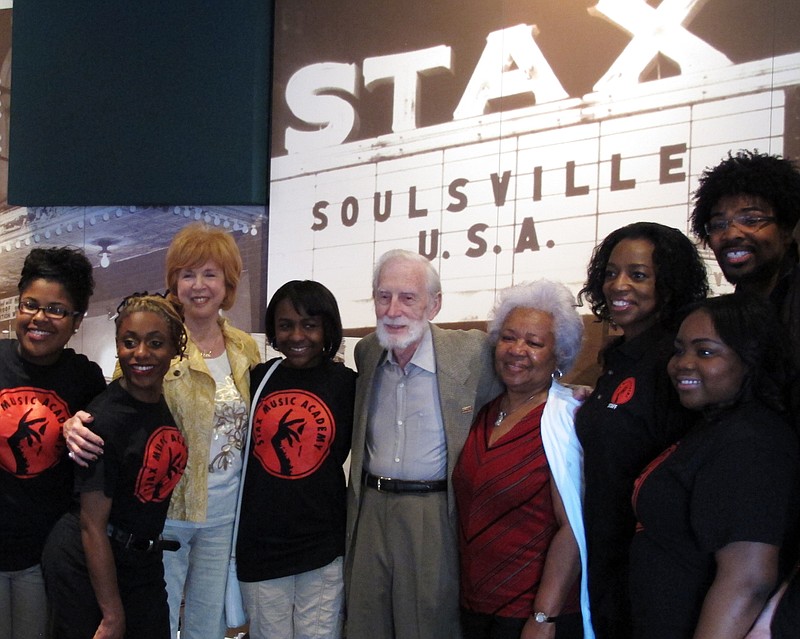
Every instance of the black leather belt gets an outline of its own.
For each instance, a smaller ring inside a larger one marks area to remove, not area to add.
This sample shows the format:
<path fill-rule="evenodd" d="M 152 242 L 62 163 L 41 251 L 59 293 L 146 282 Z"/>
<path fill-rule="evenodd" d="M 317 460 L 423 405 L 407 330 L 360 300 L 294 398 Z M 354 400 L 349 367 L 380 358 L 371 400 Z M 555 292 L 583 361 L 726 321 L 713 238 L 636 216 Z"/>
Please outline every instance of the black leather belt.
<path fill-rule="evenodd" d="M 380 492 L 401 493 L 420 493 L 441 492 L 447 490 L 447 480 L 441 480 L 421 481 L 403 480 L 395 479 L 374 475 L 364 472 L 363 475 L 363 483 L 368 487 L 376 489 Z"/>
<path fill-rule="evenodd" d="M 180 547 L 180 543 L 176 540 L 168 540 L 160 537 L 156 539 L 149 539 L 133 535 L 122 530 L 111 524 L 107 525 L 107 533 L 110 538 L 121 545 L 124 549 L 145 552 L 172 551 L 177 551 Z"/>

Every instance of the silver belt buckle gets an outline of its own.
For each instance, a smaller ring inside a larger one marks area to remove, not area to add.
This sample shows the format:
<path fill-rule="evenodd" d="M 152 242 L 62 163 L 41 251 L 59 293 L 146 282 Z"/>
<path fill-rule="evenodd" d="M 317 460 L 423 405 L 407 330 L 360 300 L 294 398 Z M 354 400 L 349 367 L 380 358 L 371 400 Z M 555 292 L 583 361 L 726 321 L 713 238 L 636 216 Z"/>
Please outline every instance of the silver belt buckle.
<path fill-rule="evenodd" d="M 381 489 L 381 482 L 382 478 L 383 477 L 379 476 L 377 478 L 377 489 L 380 493 Z"/>

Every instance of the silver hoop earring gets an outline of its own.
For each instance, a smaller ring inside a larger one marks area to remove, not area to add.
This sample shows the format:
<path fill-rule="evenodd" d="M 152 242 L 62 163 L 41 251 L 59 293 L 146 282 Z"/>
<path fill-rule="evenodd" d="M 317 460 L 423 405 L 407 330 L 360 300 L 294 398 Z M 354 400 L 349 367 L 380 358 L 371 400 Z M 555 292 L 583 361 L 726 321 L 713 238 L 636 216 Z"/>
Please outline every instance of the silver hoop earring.
<path fill-rule="evenodd" d="M 551 378 L 554 380 L 558 380 L 563 376 L 563 372 L 558 368 L 556 368 L 551 374 Z"/>

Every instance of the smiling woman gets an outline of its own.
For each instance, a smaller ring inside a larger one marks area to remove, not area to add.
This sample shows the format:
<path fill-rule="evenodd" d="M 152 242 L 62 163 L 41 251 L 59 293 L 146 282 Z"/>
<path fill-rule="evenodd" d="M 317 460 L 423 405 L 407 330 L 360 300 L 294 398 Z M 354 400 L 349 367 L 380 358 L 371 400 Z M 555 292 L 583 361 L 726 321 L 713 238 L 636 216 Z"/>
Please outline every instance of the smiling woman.
<path fill-rule="evenodd" d="M 714 325 L 712 317 L 706 311 L 698 310 L 688 316 L 683 322 L 675 340 L 675 351 L 668 364 L 668 372 L 679 395 L 681 403 L 688 408 L 696 410 L 733 403 L 742 388 L 747 369 L 736 351 L 721 339 Z"/>
<path fill-rule="evenodd" d="M 168 302 L 161 302 L 158 296 L 127 298 L 118 310 L 117 322 L 117 353 L 123 377 L 120 382 L 124 389 L 137 399 L 144 402 L 156 402 L 161 395 L 163 379 L 170 366 L 172 358 L 184 352 L 187 340 L 180 316 Z"/>
<path fill-rule="evenodd" d="M 689 424 L 666 375 L 666 363 L 673 348 L 674 318 L 681 306 L 705 297 L 708 289 L 705 268 L 692 242 L 679 230 L 658 224 L 639 222 L 614 230 L 596 247 L 587 270 L 587 280 L 579 296 L 587 299 L 595 316 L 616 326 L 624 333 L 602 351 L 603 371 L 592 394 L 576 414 L 576 429 L 584 450 L 586 531 L 589 559 L 589 588 L 594 626 L 599 639 L 625 639 L 630 636 L 630 608 L 627 583 L 628 548 L 634 532 L 635 522 L 630 504 L 633 481 L 647 462 L 679 437 Z"/>
<path fill-rule="evenodd" d="M 211 636 L 223 636 L 225 631 L 223 604 L 233 530 L 233 522 L 242 467 L 242 451 L 248 414 L 250 369 L 261 360 L 253 338 L 232 326 L 219 312 L 233 306 L 242 269 L 242 259 L 233 237 L 220 229 L 201 224 L 190 224 L 174 236 L 166 255 L 166 276 L 169 299 L 182 305 L 188 335 L 187 358 L 173 364 L 165 378 L 164 393 L 168 404 L 189 446 L 189 460 L 185 477 L 177 487 L 171 501 L 164 535 L 180 541 L 183 548 L 165 558 L 165 573 L 169 600 L 172 637 L 177 637 L 181 609 L 180 635 L 182 639 L 204 639 Z"/>
<path fill-rule="evenodd" d="M 169 634 L 169 613 L 163 575 L 162 550 L 175 550 L 176 545 L 161 538 L 170 496 L 186 467 L 187 455 L 185 440 L 179 432 L 162 396 L 163 377 L 173 357 L 182 356 L 186 340 L 180 316 L 164 297 L 133 294 L 121 303 L 116 320 L 116 341 L 123 374 L 89 405 L 88 410 L 97 415 L 92 427 L 105 441 L 104 455 L 76 473 L 76 491 L 80 497 L 80 513 L 67 512 L 54 527 L 43 552 L 43 565 L 53 612 L 54 636 L 87 639 L 95 636 L 168 638 Z"/>
<path fill-rule="evenodd" d="M 338 305 L 332 293 L 319 282 L 293 280 L 282 285 L 271 298 L 266 315 L 266 332 L 272 346 L 285 356 L 253 402 L 253 430 L 243 493 L 240 527 L 237 543 L 237 565 L 246 609 L 250 617 L 249 634 L 253 639 L 305 637 L 340 638 L 344 598 L 343 565 L 346 503 L 345 480 L 342 466 L 350 450 L 356 373 L 334 359 L 342 341 L 342 328 Z M 251 387 L 258 388 L 273 363 L 259 364 L 252 372 Z"/>
<path fill-rule="evenodd" d="M 631 591 L 635 637 L 651 639 L 680 639 L 694 637 L 744 637 L 780 577 L 779 552 L 796 520 L 798 440 L 787 420 L 788 388 L 791 367 L 778 321 L 770 302 L 743 293 L 708 299 L 693 306 L 679 328 L 668 372 L 684 406 L 694 411 L 687 435 L 655 459 L 636 480 L 633 502 L 639 525 L 631 547 Z"/>
<path fill-rule="evenodd" d="M 580 450 L 574 428 L 573 414 L 578 402 L 556 380 L 570 369 L 580 349 L 583 329 L 571 292 L 563 284 L 543 280 L 504 289 L 492 314 L 489 333 L 494 344 L 494 367 L 506 390 L 480 409 L 472 425 L 452 476 L 458 510 L 461 577 L 461 620 L 465 639 L 536 637 L 593 638 L 585 578 L 586 558 L 581 503 Z"/>
<path fill-rule="evenodd" d="M 189 339 L 185 358 L 173 361 L 164 379 L 164 397 L 188 446 L 189 456 L 185 475 L 172 494 L 164 535 L 181 543 L 181 549 L 165 557 L 165 577 L 169 599 L 171 635 L 177 637 L 179 624 L 182 639 L 204 639 L 210 636 L 223 636 L 225 631 L 223 605 L 238 489 L 242 466 L 241 452 L 248 415 L 250 370 L 260 359 L 257 346 L 249 335 L 233 327 L 219 312 L 233 306 L 242 268 L 241 256 L 232 236 L 220 229 L 199 223 L 186 226 L 173 238 L 166 256 L 166 279 L 169 301 L 182 310 Z M 103 442 L 82 426 L 67 423 L 68 439 L 80 465 L 100 453 Z M 153 379 L 144 367 L 135 379 L 149 382 Z"/>
<path fill-rule="evenodd" d="M 46 365 L 54 363 L 60 355 L 61 351 L 79 327 L 83 318 L 83 312 L 73 310 L 69 294 L 63 284 L 45 279 L 36 279 L 29 284 L 22 294 L 18 308 L 16 324 L 16 331 L 22 353 L 27 360 L 40 365 Z"/>
<path fill-rule="evenodd" d="M 643 238 L 622 239 L 613 249 L 606 266 L 605 279 L 602 288 L 612 323 L 622 330 L 627 338 L 631 339 L 640 334 L 658 320 L 655 268 L 653 261 L 654 244 L 649 239 Z"/>
<path fill-rule="evenodd" d="M 0 637 L 37 637 L 45 635 L 47 603 L 40 562 L 45 539 L 56 521 L 69 508 L 72 485 L 72 466 L 67 459 L 62 434 L 62 424 L 68 416 L 83 408 L 106 387 L 101 370 L 96 364 L 65 346 L 80 325 L 94 286 L 91 264 L 82 252 L 67 248 L 33 249 L 26 257 L 18 285 L 20 300 L 16 316 L 16 340 L 0 340 L 0 402 L 4 406 L 0 418 L 0 616 Z"/>

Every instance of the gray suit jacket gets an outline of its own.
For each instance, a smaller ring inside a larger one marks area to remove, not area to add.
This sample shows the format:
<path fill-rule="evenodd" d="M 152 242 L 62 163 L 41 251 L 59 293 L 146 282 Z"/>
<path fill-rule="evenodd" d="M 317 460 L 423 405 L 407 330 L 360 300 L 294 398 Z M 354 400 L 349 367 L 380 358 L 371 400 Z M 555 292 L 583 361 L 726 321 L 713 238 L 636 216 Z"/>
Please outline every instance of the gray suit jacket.
<path fill-rule="evenodd" d="M 485 333 L 477 330 L 447 330 L 431 325 L 434 351 L 437 369 L 437 377 L 447 448 L 448 480 L 452 475 L 452 471 L 460 453 L 472 422 L 479 409 L 487 402 L 499 394 L 502 388 L 494 373 L 493 351 Z M 384 353 L 374 332 L 361 340 L 356 346 L 355 357 L 359 374 L 356 390 L 347 514 L 347 550 L 349 554 L 359 513 L 367 422 L 373 387 L 374 372 Z M 448 507 L 453 533 L 457 530 L 455 506 L 451 483 L 448 483 Z"/>

